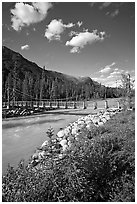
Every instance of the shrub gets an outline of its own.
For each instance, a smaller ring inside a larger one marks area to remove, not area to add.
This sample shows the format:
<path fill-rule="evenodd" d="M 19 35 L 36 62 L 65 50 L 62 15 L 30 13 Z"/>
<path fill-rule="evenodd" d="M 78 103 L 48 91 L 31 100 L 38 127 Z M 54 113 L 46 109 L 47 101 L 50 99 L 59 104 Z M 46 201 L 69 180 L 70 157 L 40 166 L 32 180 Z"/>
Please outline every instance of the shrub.
<path fill-rule="evenodd" d="M 84 129 L 80 135 L 78 141 L 74 143 L 70 150 L 66 151 L 63 158 L 59 160 L 56 156 L 56 153 L 49 153 L 49 157 L 42 160 L 38 165 L 34 167 L 30 164 L 27 166 L 24 165 L 24 161 L 21 161 L 16 170 L 11 167 L 8 168 L 7 172 L 3 177 L 3 201 L 15 202 L 16 201 L 21 202 L 25 201 L 34 202 L 59 202 L 102 202 L 113 201 L 118 202 L 135 201 L 134 190 L 134 176 L 135 172 L 134 151 L 134 128 L 133 113 L 126 113 L 128 112 L 120 114 L 113 119 L 107 122 L 105 126 L 95 130 L 94 134 L 90 137 Z M 128 123 L 119 123 L 119 121 L 123 121 L 128 114 Z M 88 133 L 89 135 L 93 132 Z"/>

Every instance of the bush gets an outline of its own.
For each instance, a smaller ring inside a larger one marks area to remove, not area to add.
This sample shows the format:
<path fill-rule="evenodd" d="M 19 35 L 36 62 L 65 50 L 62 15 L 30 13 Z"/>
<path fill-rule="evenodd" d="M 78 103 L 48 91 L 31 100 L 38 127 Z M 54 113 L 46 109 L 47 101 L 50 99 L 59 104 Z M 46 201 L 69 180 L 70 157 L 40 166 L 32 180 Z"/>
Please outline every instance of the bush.
<path fill-rule="evenodd" d="M 118 202 L 135 201 L 134 190 L 134 176 L 135 172 L 134 151 L 134 134 L 135 136 L 134 128 L 133 113 L 126 113 L 128 112 L 119 114 L 111 120 L 107 122 L 105 126 L 97 129 L 93 132 L 88 132 L 88 136 L 87 138 L 87 133 L 84 129 L 78 140 L 69 151 L 65 152 L 63 159 L 57 159 L 56 154 L 49 154 L 50 156 L 42 160 L 38 165 L 34 167 L 30 164 L 27 166 L 24 165 L 24 161 L 21 161 L 16 170 L 11 167 L 10 166 L 3 178 L 3 201 L 16 202 L 14 201 L 22 202 L 26 201 L 27 202 L 51 202 L 102 202 L 113 201 Z M 128 123 L 121 123 L 118 121 L 123 121 L 128 116 Z M 89 137 L 90 133 L 91 137 Z"/>

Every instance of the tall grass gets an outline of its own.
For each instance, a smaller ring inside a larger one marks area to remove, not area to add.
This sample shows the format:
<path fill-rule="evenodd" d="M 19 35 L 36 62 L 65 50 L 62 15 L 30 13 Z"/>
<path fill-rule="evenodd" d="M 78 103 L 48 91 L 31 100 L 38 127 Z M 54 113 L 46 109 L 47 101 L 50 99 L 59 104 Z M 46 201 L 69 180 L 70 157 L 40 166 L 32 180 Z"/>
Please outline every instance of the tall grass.
<path fill-rule="evenodd" d="M 38 165 L 34 167 L 30 164 L 26 167 L 23 161 L 20 162 L 17 169 L 9 167 L 6 174 L 2 177 L 3 197 L 3 201 L 18 202 L 28 201 L 32 202 L 50 202 L 48 201 L 57 202 L 94 202 L 104 202 L 111 201 L 120 202 L 135 201 L 134 185 L 135 181 L 135 154 L 134 156 L 135 148 L 135 117 L 134 112 L 126 111 L 127 112 L 120 113 L 107 122 L 104 126 L 97 128 L 90 132 L 83 130 L 79 137 L 79 141 L 73 144 L 70 150 L 65 153 L 63 158 L 59 160 L 56 156 L 56 152 L 49 153 L 49 157 L 42 160 Z"/>

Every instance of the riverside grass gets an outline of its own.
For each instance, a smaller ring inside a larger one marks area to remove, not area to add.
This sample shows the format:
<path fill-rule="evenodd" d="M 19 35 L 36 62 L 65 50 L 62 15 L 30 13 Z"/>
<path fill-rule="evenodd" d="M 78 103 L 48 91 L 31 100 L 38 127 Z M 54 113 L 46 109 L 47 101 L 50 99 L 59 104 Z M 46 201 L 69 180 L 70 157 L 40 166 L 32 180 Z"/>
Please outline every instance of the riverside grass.
<path fill-rule="evenodd" d="M 25 166 L 23 161 L 20 162 L 16 170 L 9 166 L 6 173 L 2 178 L 2 197 L 3 201 L 16 202 L 14 201 L 23 202 L 51 202 L 98 202 L 100 201 L 105 202 L 109 201 L 118 202 L 135 202 L 135 111 L 123 111 L 113 117 L 102 126 L 100 127 L 95 127 L 92 131 L 87 134 L 84 130 L 81 133 L 79 142 L 73 144 L 70 150 L 66 154 L 64 158 L 59 161 L 53 160 L 54 155 L 51 154 L 48 159 L 44 159 L 40 162 L 39 166 L 33 167 L 31 165 Z"/>

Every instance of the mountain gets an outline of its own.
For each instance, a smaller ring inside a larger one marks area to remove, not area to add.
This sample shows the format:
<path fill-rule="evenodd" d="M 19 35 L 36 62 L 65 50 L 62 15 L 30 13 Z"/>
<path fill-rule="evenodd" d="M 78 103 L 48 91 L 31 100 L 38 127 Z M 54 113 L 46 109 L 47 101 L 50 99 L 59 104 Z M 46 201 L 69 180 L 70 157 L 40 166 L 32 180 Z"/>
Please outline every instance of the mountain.
<path fill-rule="evenodd" d="M 54 98 L 70 98 L 85 99 L 83 98 L 89 99 L 98 95 L 104 90 L 104 86 L 102 86 L 97 82 L 93 81 L 90 77 L 75 77 L 54 71 L 43 69 L 37 65 L 37 64 L 26 59 L 20 54 L 10 49 L 5 46 L 2 46 L 2 82 L 3 100 L 7 100 L 7 88 L 9 87 L 11 91 L 10 93 L 12 96 L 13 89 L 16 90 L 16 99 L 19 100 L 41 99 Z"/>
<path fill-rule="evenodd" d="M 20 77 L 24 78 L 25 71 L 26 72 L 30 72 L 34 77 L 36 76 L 40 76 L 42 73 L 42 68 L 37 65 L 37 64 L 26 59 L 20 54 L 10 49 L 5 46 L 2 46 L 2 70 L 7 73 L 10 71 L 13 71 L 14 63 L 17 62 L 17 72 L 19 73 Z M 75 77 L 61 73 L 55 71 L 45 70 L 45 75 L 50 78 L 54 79 L 56 78 L 60 79 L 64 81 L 68 81 L 76 83 L 89 81 L 90 79 L 91 83 L 93 81 L 89 78 L 91 77 Z"/>

